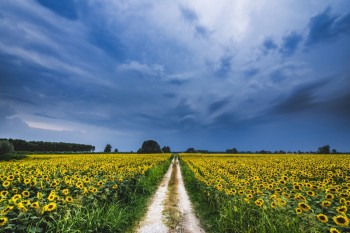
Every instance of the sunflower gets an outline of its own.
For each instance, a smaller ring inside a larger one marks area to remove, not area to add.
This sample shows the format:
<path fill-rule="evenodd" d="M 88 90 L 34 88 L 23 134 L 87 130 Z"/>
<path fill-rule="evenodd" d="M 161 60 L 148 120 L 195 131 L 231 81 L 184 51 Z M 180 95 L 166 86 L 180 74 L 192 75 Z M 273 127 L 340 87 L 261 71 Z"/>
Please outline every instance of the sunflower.
<path fill-rule="evenodd" d="M 30 196 L 30 192 L 26 190 L 22 192 L 23 197 L 29 197 Z"/>
<path fill-rule="evenodd" d="M 343 198 L 345 198 L 349 197 L 349 194 L 344 192 L 342 193 L 340 193 L 339 196 Z"/>
<path fill-rule="evenodd" d="M 9 212 L 15 207 L 13 206 L 7 206 L 7 207 L 3 209 L 0 213 L 1 215 L 5 215 Z"/>
<path fill-rule="evenodd" d="M 57 204 L 53 202 L 50 202 L 50 203 L 46 205 L 43 207 L 43 212 L 42 210 L 43 214 L 45 212 L 51 212 L 55 210 L 56 208 L 57 210 Z"/>
<path fill-rule="evenodd" d="M 327 223 L 328 221 L 328 217 L 325 215 L 321 213 L 316 216 L 319 221 L 323 223 Z"/>
<path fill-rule="evenodd" d="M 262 199 L 258 199 L 254 202 L 255 204 L 256 205 L 260 207 L 262 207 L 263 203 L 264 205 L 264 200 Z"/>
<path fill-rule="evenodd" d="M 66 202 L 71 203 L 73 202 L 73 198 L 70 196 L 68 196 L 65 198 Z"/>
<path fill-rule="evenodd" d="M 28 210 L 23 203 L 24 202 L 20 202 L 17 204 L 17 208 L 22 212 L 27 212 Z"/>
<path fill-rule="evenodd" d="M 30 186 L 33 187 L 36 185 L 36 180 L 32 180 L 30 183 Z"/>
<path fill-rule="evenodd" d="M 9 175 L 7 178 L 7 180 L 11 181 L 14 180 L 14 176 L 13 175 Z"/>
<path fill-rule="evenodd" d="M 62 191 L 63 195 L 68 195 L 69 194 L 69 190 L 67 189 L 63 189 Z"/>
<path fill-rule="evenodd" d="M 10 186 L 11 182 L 9 181 L 4 181 L 2 184 L 2 185 L 4 188 L 8 188 Z"/>
<path fill-rule="evenodd" d="M 335 217 L 334 215 L 333 220 L 336 224 L 336 225 L 344 227 L 347 227 L 349 224 L 349 220 L 346 216 L 340 215 L 336 216 Z"/>
<path fill-rule="evenodd" d="M 270 203 L 271 208 L 275 208 L 277 205 L 278 204 L 274 201 Z"/>
<path fill-rule="evenodd" d="M 54 201 L 55 199 L 55 195 L 54 194 L 50 194 L 48 197 L 49 202 L 50 201 Z"/>
<path fill-rule="evenodd" d="M 7 191 L 1 191 L 1 196 L 5 198 L 7 196 L 9 192 Z"/>
<path fill-rule="evenodd" d="M 12 198 L 11 200 L 15 203 L 16 203 L 18 199 L 22 198 L 23 197 L 19 194 L 15 194 Z"/>
<path fill-rule="evenodd" d="M 37 192 L 36 197 L 37 195 L 37 199 L 40 199 L 38 200 L 42 199 L 42 195 L 43 196 L 41 192 Z"/>
<path fill-rule="evenodd" d="M 8 218 L 6 217 L 0 217 L 0 227 L 5 226 L 7 223 L 8 222 Z"/>
<path fill-rule="evenodd" d="M 296 208 L 295 211 L 297 215 L 298 213 L 298 215 L 302 213 L 304 211 L 300 208 Z"/>
<path fill-rule="evenodd" d="M 307 195 L 312 197 L 318 195 L 313 191 L 307 191 Z"/>
<path fill-rule="evenodd" d="M 334 199 L 334 195 L 330 193 L 328 194 L 324 197 L 328 200 L 333 200 Z"/>
<path fill-rule="evenodd" d="M 340 231 L 335 228 L 330 228 L 329 232 L 332 233 L 342 233 Z"/>
<path fill-rule="evenodd" d="M 341 206 L 336 209 L 339 214 L 346 214 L 347 210 L 347 207 L 345 206 Z"/>
<path fill-rule="evenodd" d="M 23 183 L 27 185 L 28 184 L 30 183 L 30 179 L 29 178 L 25 178 L 23 181 Z"/>
<path fill-rule="evenodd" d="M 27 206 L 31 204 L 31 201 L 29 200 L 24 200 L 22 201 L 23 205 Z"/>
<path fill-rule="evenodd" d="M 280 205 L 282 206 L 286 206 L 287 204 L 288 203 L 284 200 L 280 200 Z"/>
<path fill-rule="evenodd" d="M 90 178 L 88 177 L 86 177 L 83 179 L 84 183 L 89 183 L 90 182 Z"/>
<path fill-rule="evenodd" d="M 344 198 L 340 198 L 339 202 L 344 205 L 346 205 L 346 199 Z"/>
<path fill-rule="evenodd" d="M 97 191 L 98 190 L 94 187 L 90 187 L 89 191 L 93 193 L 96 193 Z"/>
<path fill-rule="evenodd" d="M 40 207 L 39 202 L 35 202 L 31 204 L 31 207 L 35 209 L 38 209 Z"/>
<path fill-rule="evenodd" d="M 298 203 L 298 207 L 300 208 L 305 212 L 307 212 L 311 210 L 311 208 L 308 204 L 304 203 Z"/>
<path fill-rule="evenodd" d="M 331 206 L 331 202 L 327 200 L 324 200 L 324 202 L 323 200 L 321 204 L 323 208 L 325 208 Z"/>
<path fill-rule="evenodd" d="M 253 194 L 249 193 L 248 195 L 247 193 L 247 198 L 252 199 L 253 198 Z"/>
<path fill-rule="evenodd" d="M 117 183 L 116 185 L 115 183 L 112 187 L 112 189 L 117 189 L 118 187 Z M 233 195 L 232 189 L 230 190 Z"/>

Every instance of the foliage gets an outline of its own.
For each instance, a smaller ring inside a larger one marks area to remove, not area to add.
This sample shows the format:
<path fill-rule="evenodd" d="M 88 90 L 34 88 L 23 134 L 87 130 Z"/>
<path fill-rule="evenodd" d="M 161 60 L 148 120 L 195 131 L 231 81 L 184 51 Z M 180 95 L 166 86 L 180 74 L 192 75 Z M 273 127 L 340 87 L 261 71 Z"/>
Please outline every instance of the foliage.
<path fill-rule="evenodd" d="M 112 148 L 113 147 L 109 144 L 108 143 L 105 147 L 104 152 L 106 153 L 110 153 Z"/>
<path fill-rule="evenodd" d="M 19 139 L 8 139 L 9 143 L 10 141 L 14 146 L 14 150 L 16 151 L 37 152 L 93 152 L 95 149 L 95 147 L 91 145 L 73 143 L 55 142 L 32 141 L 27 141 Z"/>
<path fill-rule="evenodd" d="M 0 227 L 0 232 L 57 232 L 59 228 L 61 232 L 79 231 L 84 232 L 121 232 L 131 226 L 130 222 L 140 215 L 140 208 L 144 209 L 147 201 L 143 196 L 149 196 L 156 188 L 156 184 L 161 178 L 161 174 L 165 173 L 164 163 L 168 161 L 168 157 L 161 155 L 105 154 L 81 154 L 77 155 L 30 155 L 26 160 L 0 163 L 0 217 L 7 218 L 7 223 Z M 117 217 L 118 211 L 122 214 L 127 214 L 114 221 L 111 216 Z M 97 219 L 90 219 L 93 215 Z M 158 167 L 163 167 L 159 171 Z"/>
<path fill-rule="evenodd" d="M 11 143 L 7 140 L 0 140 L 0 156 L 5 155 L 5 154 L 13 152 L 14 150 L 13 144 Z"/>
<path fill-rule="evenodd" d="M 235 148 L 231 148 L 233 149 L 228 149 L 227 148 L 226 153 L 234 154 L 237 154 L 238 152 L 239 151 Z"/>
<path fill-rule="evenodd" d="M 329 154 L 330 152 L 330 146 L 329 145 L 325 145 L 323 146 L 318 148 L 318 149 L 317 153 L 322 154 Z"/>
<path fill-rule="evenodd" d="M 268 155 L 240 154 L 229 156 L 225 154 L 208 155 L 200 154 L 181 154 L 181 160 L 185 163 L 183 167 L 185 180 L 195 203 L 209 232 L 325 232 L 332 228 L 348 231 L 349 227 L 350 185 L 350 177 L 348 173 L 350 161 L 349 155 Z"/>
<path fill-rule="evenodd" d="M 194 153 L 195 151 L 195 149 L 193 148 L 188 148 L 186 151 L 186 153 Z"/>
<path fill-rule="evenodd" d="M 165 146 L 162 148 L 162 152 L 165 153 L 170 153 L 171 151 L 169 146 Z"/>
<path fill-rule="evenodd" d="M 138 151 L 138 153 L 160 153 L 162 152 L 160 146 L 156 141 L 152 140 L 146 140 L 148 141 L 144 141 L 141 148 Z"/>

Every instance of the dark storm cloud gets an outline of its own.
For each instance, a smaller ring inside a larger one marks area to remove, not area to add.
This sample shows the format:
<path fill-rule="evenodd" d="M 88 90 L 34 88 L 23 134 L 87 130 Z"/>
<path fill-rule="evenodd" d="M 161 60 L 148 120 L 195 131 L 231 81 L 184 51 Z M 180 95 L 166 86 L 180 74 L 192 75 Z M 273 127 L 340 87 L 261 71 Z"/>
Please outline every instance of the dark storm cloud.
<path fill-rule="evenodd" d="M 254 76 L 259 73 L 259 69 L 255 68 L 252 68 L 248 69 L 244 71 L 243 70 L 244 77 L 249 78 Z"/>
<path fill-rule="evenodd" d="M 212 122 L 206 126 L 208 129 L 229 131 L 234 130 L 243 131 L 255 128 L 255 127 L 264 123 L 268 121 L 268 120 L 263 117 L 265 116 L 256 115 L 258 116 L 250 117 L 251 118 L 243 117 L 239 117 L 236 111 L 232 110 L 231 111 L 227 111 L 221 114 L 214 118 Z"/>
<path fill-rule="evenodd" d="M 269 37 L 265 39 L 262 45 L 262 51 L 265 55 L 272 51 L 276 50 L 277 48 L 278 50 L 278 47 L 274 40 L 271 38 Z"/>
<path fill-rule="evenodd" d="M 177 94 L 172 92 L 169 92 L 161 94 L 165 97 L 169 98 L 173 98 L 177 97 Z"/>
<path fill-rule="evenodd" d="M 234 57 L 231 55 L 225 55 L 221 57 L 219 63 L 219 67 L 217 68 L 215 72 L 216 76 L 222 78 L 226 78 L 229 73 L 231 72 L 233 59 Z"/>
<path fill-rule="evenodd" d="M 297 49 L 299 44 L 302 42 L 303 38 L 301 34 L 297 32 L 292 32 L 286 36 L 282 39 L 282 44 L 280 50 L 279 50 L 282 55 L 286 56 L 290 56 L 294 54 Z"/>
<path fill-rule="evenodd" d="M 179 7 L 181 14 L 182 17 L 191 25 L 193 25 L 193 28 L 195 37 L 207 39 L 210 34 L 210 30 L 208 28 L 201 24 L 198 16 L 196 12 L 193 10 L 189 8 L 182 6 L 180 7 Z"/>
<path fill-rule="evenodd" d="M 323 141 L 332 139 L 347 149 L 349 144 L 343 138 L 348 137 L 349 121 L 349 91 L 344 88 L 345 75 L 349 72 L 346 67 L 349 56 L 349 47 L 343 45 L 349 30 L 350 15 L 346 7 L 347 1 L 328 4 L 335 8 L 324 11 L 326 3 L 314 3 L 309 5 L 278 3 L 280 14 L 273 14 L 269 6 L 243 2 L 235 10 L 229 2 L 217 3 L 210 1 L 200 4 L 189 3 L 182 7 L 178 1 L 164 1 L 160 4 L 146 4 L 142 1 L 93 1 L 14 0 L 0 2 L 0 103 L 0 135 L 45 140 L 79 140 L 94 144 L 98 142 L 101 149 L 112 139 L 133 149 L 149 135 L 162 139 L 167 136 L 169 145 L 178 149 L 196 142 L 199 147 L 232 148 L 232 142 L 239 142 L 247 148 L 288 146 L 299 133 L 299 127 L 303 126 L 306 139 L 319 135 Z M 317 46 L 307 52 L 301 48 L 329 40 L 327 46 Z M 324 120 L 314 123 L 314 119 L 324 115 L 332 116 L 333 121 Z M 298 21 L 290 12 L 298 9 Z M 282 130 L 288 134 L 286 138 L 279 134 Z M 345 37 L 340 40 L 332 40 L 340 35 Z M 320 142 L 315 139 L 313 143 L 319 147 Z M 302 118 L 309 113 L 310 120 Z M 322 134 L 318 133 L 319 128 L 325 129 Z M 329 51 L 333 53 L 331 57 L 327 55 Z M 321 10 L 320 14 L 310 17 Z"/>
<path fill-rule="evenodd" d="M 101 28 L 97 26 L 93 28 L 93 29 L 90 33 L 89 40 L 91 44 L 97 47 L 113 58 L 119 61 L 123 61 L 126 58 L 127 54 L 126 56 L 127 51 L 125 51 L 125 47 L 122 43 L 120 39 L 116 36 L 115 32 L 111 32 L 111 31 L 105 28 Z"/>
<path fill-rule="evenodd" d="M 209 105 L 208 109 L 208 113 L 211 114 L 216 112 L 224 107 L 228 104 L 230 103 L 230 98 L 225 98 L 214 102 Z"/>
<path fill-rule="evenodd" d="M 14 109 L 11 107 L 9 105 L 0 103 L 0 117 L 1 121 L 5 119 L 7 117 L 14 115 L 16 113 Z"/>
<path fill-rule="evenodd" d="M 319 102 L 315 96 L 315 92 L 319 89 L 325 86 L 329 81 L 317 81 L 314 83 L 303 85 L 297 88 L 286 98 L 281 101 L 272 108 L 271 113 L 274 114 L 287 114 L 296 113 L 311 109 L 319 104 Z"/>
<path fill-rule="evenodd" d="M 346 119 L 346 123 L 347 121 L 350 126 L 350 120 L 349 122 L 350 116 L 350 90 L 349 88 L 349 93 L 343 94 L 340 96 L 332 100 L 326 102 L 323 109 L 325 109 L 329 113 L 333 115 L 335 115 L 341 118 Z"/>
<path fill-rule="evenodd" d="M 323 41 L 328 41 L 335 38 L 341 34 L 350 32 L 350 12 L 343 16 L 332 14 L 332 8 L 328 6 L 324 11 L 317 15 L 311 18 L 308 25 L 308 37 L 306 43 L 308 45 L 313 45 L 319 43 Z"/>
<path fill-rule="evenodd" d="M 78 18 L 78 13 L 76 7 L 75 1 L 71 0 L 58 0 L 60 1 L 54 0 L 37 0 L 41 5 L 49 9 L 55 13 L 65 18 L 72 20 L 77 20 Z"/>
<path fill-rule="evenodd" d="M 196 35 L 197 35 L 203 38 L 207 38 L 209 35 L 210 34 L 207 28 L 203 26 L 199 25 L 195 26 L 195 31 Z"/>
<path fill-rule="evenodd" d="M 187 21 L 191 23 L 197 22 L 198 18 L 198 17 L 195 11 L 189 8 L 182 6 L 180 7 L 179 7 L 182 17 Z"/>

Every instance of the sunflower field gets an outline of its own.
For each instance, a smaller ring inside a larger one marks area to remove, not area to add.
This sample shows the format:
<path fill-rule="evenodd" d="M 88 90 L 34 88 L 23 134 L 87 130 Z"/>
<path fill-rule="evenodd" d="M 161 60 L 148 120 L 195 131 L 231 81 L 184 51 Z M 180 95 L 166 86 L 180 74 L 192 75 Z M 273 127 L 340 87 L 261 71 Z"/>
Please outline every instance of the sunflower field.
<path fill-rule="evenodd" d="M 151 181 L 147 178 L 158 167 L 162 164 L 167 167 L 166 163 L 171 155 L 157 154 L 142 155 L 138 154 L 84 154 L 64 155 L 31 155 L 22 161 L 6 162 L 0 162 L 0 232 L 35 232 L 58 231 L 59 222 L 70 223 L 59 227 L 67 227 L 66 231 L 70 231 L 83 220 L 71 222 L 75 215 L 86 218 L 81 214 L 85 211 L 87 217 L 109 203 L 115 203 L 114 207 L 121 202 L 127 205 L 136 203 L 135 195 L 143 196 L 147 188 L 142 186 L 141 179 L 147 187 Z M 157 187 L 157 182 L 167 170 L 163 169 L 154 178 L 153 186 Z M 93 220 L 98 222 L 90 223 L 96 227 L 100 220 Z M 116 232 L 119 228 L 112 230 L 108 228 L 103 230 Z M 100 216 L 104 211 L 99 211 Z"/>
<path fill-rule="evenodd" d="M 234 155 L 222 154 L 184 154 L 180 155 L 188 185 L 193 185 L 187 188 L 197 193 L 197 206 L 203 206 L 212 210 L 203 218 L 207 217 L 213 221 L 207 223 L 207 229 L 212 232 L 346 232 L 350 232 L 349 220 L 350 198 L 350 155 L 302 155 L 282 154 L 276 155 L 238 154 Z"/>

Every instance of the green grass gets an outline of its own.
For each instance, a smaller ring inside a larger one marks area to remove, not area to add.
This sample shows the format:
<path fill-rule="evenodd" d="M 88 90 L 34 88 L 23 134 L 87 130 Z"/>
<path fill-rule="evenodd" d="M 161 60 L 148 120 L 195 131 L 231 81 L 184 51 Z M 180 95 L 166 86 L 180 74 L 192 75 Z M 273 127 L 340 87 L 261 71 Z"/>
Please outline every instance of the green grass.
<path fill-rule="evenodd" d="M 0 155 L 0 162 L 3 161 L 10 161 L 23 159 L 27 157 L 26 154 L 25 154 L 21 152 L 11 152 L 6 154 Z"/>
<path fill-rule="evenodd" d="M 46 215 L 41 219 L 32 219 L 32 224 L 21 229 L 17 228 L 17 232 L 102 232 L 106 233 L 111 232 L 132 232 L 147 210 L 148 203 L 150 198 L 154 193 L 167 170 L 170 165 L 171 161 L 170 159 L 162 163 L 151 169 L 143 176 L 136 177 L 126 181 L 119 186 L 117 195 L 113 197 L 97 197 L 86 202 L 64 210 L 51 213 Z"/>
<path fill-rule="evenodd" d="M 206 232 L 217 233 L 251 233 L 255 232 L 264 233 L 278 233 L 282 232 L 287 233 L 316 232 L 323 232 L 315 226 L 315 219 L 311 218 L 306 222 L 297 216 L 292 209 L 288 209 L 278 208 L 274 209 L 268 208 L 264 209 L 251 204 L 247 204 L 239 198 L 228 197 L 223 193 L 208 187 L 196 179 L 193 173 L 185 163 L 181 159 L 180 161 L 185 185 L 195 210 Z"/>
<path fill-rule="evenodd" d="M 172 166 L 172 171 L 168 185 L 168 188 L 167 197 L 164 203 L 164 208 L 163 213 L 166 219 L 165 223 L 170 229 L 174 230 L 180 225 L 181 219 L 181 213 L 178 208 L 178 178 L 176 162 L 174 159 L 174 162 Z"/>

